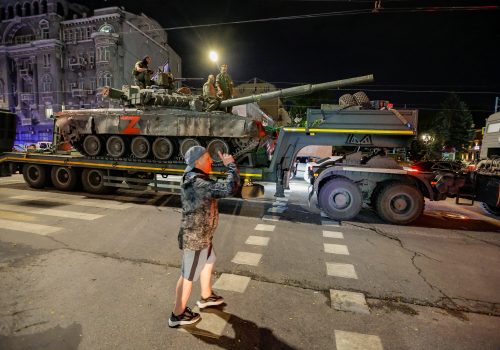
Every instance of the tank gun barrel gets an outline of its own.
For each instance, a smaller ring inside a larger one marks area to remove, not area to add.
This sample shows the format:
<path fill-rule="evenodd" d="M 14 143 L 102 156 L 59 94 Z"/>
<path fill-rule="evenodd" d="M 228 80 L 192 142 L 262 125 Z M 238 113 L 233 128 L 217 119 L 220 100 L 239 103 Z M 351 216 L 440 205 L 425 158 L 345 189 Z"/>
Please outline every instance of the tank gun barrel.
<path fill-rule="evenodd" d="M 225 100 L 220 103 L 221 108 L 240 105 L 282 97 L 289 97 L 310 94 L 318 91 L 352 85 L 373 82 L 374 78 L 372 74 L 368 75 L 339 80 L 316 84 L 308 84 L 279 90 L 266 93 L 230 99 Z"/>

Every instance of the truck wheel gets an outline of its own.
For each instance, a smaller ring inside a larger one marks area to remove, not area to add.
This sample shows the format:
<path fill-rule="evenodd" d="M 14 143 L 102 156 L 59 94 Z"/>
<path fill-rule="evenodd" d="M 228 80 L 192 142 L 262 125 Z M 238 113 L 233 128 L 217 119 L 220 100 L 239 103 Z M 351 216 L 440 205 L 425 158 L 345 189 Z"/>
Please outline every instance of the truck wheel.
<path fill-rule="evenodd" d="M 500 216 L 500 207 L 495 207 L 486 203 L 482 202 L 480 204 L 483 209 L 487 212 L 494 215 L 499 216 Z"/>
<path fill-rule="evenodd" d="M 318 201 L 321 209 L 331 218 L 335 220 L 346 220 L 354 218 L 358 214 L 362 207 L 362 193 L 358 186 L 350 180 L 343 178 L 335 178 L 322 186 L 318 195 Z"/>
<path fill-rule="evenodd" d="M 375 203 L 375 208 L 379 216 L 385 221 L 394 224 L 407 224 L 412 222 L 418 218 L 422 213 L 424 208 L 424 199 L 422 193 L 416 188 L 410 185 L 396 182 L 386 185 L 378 194 Z"/>
<path fill-rule="evenodd" d="M 77 187 L 78 181 L 76 170 L 73 168 L 57 166 L 53 166 L 51 170 L 51 179 L 54 187 L 59 190 L 64 191 L 72 191 Z"/>
<path fill-rule="evenodd" d="M 22 171 L 24 180 L 30 187 L 39 189 L 44 187 L 48 185 L 49 180 L 46 167 L 41 165 L 35 164 L 25 164 Z"/>
<path fill-rule="evenodd" d="M 104 183 L 105 182 L 104 177 L 106 174 L 105 172 L 99 169 L 84 169 L 82 172 L 82 184 L 85 191 L 94 194 L 107 194 L 113 192 L 116 188 L 109 186 L 105 186 Z"/>

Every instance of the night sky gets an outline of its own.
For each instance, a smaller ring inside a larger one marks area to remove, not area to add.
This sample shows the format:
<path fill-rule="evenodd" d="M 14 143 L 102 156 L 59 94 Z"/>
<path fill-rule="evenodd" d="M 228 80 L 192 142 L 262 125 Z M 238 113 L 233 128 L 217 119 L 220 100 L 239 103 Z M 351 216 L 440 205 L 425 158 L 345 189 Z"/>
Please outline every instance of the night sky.
<path fill-rule="evenodd" d="M 186 1 L 73 0 L 92 9 L 110 6 L 124 6 L 126 10 L 135 13 L 143 12 L 167 29 L 169 43 L 183 60 L 184 77 L 204 77 L 215 71 L 215 65 L 208 60 L 209 49 L 218 50 L 221 61 L 228 63 L 230 73 L 237 84 L 256 77 L 273 83 L 279 87 L 287 87 L 302 83 L 314 83 L 374 73 L 375 82 L 351 91 L 333 91 L 317 103 L 330 103 L 345 92 L 366 91 L 371 99 L 389 99 L 397 106 L 417 108 L 428 118 L 439 109 L 440 104 L 449 92 L 457 91 L 472 111 L 477 127 L 484 125 L 484 118 L 493 112 L 495 97 L 500 95 L 500 9 L 444 11 L 436 7 L 446 7 L 500 5 L 497 1 L 394 1 L 382 0 L 382 9 L 377 13 L 371 13 L 374 2 L 369 0 L 281 1 L 216 1 Z M 277 20 L 271 18 L 316 14 L 320 13 L 338 13 L 332 16 Z M 271 19 L 259 22 L 196 27 L 200 25 L 252 20 Z M 361 10 L 359 14 L 338 14 L 339 12 Z M 188 29 L 173 29 L 181 26 L 196 26 Z M 197 87 L 203 83 L 191 82 L 187 84 Z M 426 8 L 425 12 L 414 12 L 418 8 Z"/>

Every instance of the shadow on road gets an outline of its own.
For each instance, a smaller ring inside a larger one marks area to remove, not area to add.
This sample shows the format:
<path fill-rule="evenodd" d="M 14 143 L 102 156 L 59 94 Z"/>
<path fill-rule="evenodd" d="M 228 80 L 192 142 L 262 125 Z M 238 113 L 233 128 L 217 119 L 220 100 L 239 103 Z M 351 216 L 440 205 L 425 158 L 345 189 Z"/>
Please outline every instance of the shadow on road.
<path fill-rule="evenodd" d="M 197 332 L 195 327 L 185 327 L 185 330 L 197 338 L 208 344 L 215 345 L 224 349 L 232 349 L 248 350 L 263 349 L 270 350 L 274 349 L 287 350 L 292 350 L 296 349 L 274 335 L 272 330 L 262 327 L 251 321 L 243 319 L 233 314 L 225 314 L 229 317 L 228 324 L 234 329 L 234 338 L 224 335 L 220 336 L 209 333 L 205 331 Z M 212 313 L 217 314 L 223 312 L 216 309 L 212 309 L 202 312 L 202 318 L 204 313 Z"/>
<path fill-rule="evenodd" d="M 0 349 L 19 350 L 33 349 L 42 350 L 73 350 L 77 350 L 82 339 L 82 325 L 74 323 L 66 328 L 58 326 L 39 333 L 16 336 L 0 336 Z"/>

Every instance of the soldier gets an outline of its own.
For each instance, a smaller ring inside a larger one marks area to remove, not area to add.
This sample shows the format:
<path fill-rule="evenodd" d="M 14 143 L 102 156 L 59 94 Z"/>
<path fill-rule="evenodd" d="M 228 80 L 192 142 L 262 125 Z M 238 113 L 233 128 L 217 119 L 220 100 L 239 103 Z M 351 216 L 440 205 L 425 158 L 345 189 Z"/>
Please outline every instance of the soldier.
<path fill-rule="evenodd" d="M 215 76 L 212 74 L 210 74 L 207 80 L 203 86 L 203 96 L 208 97 L 216 97 L 215 82 Z"/>
<path fill-rule="evenodd" d="M 135 82 L 140 88 L 145 88 L 152 85 L 151 76 L 152 72 L 148 67 L 152 60 L 150 56 L 145 56 L 142 60 L 137 62 L 134 67 L 133 74 Z"/>
<path fill-rule="evenodd" d="M 227 72 L 227 64 L 222 64 L 220 68 L 220 72 L 216 78 L 217 96 L 224 100 L 234 97 L 234 93 L 233 82 L 230 76 Z M 230 106 L 225 108 L 226 112 L 231 113 L 232 107 Z"/>
<path fill-rule="evenodd" d="M 212 244 L 212 239 L 218 223 L 218 209 L 217 198 L 223 198 L 233 195 L 238 189 L 240 180 L 234 159 L 231 155 L 219 153 L 219 157 L 228 169 L 228 174 L 225 182 L 216 182 L 209 179 L 208 174 L 212 169 L 212 159 L 206 149 L 201 146 L 193 146 L 186 152 L 185 159 L 188 165 L 183 176 L 181 186 L 182 218 L 178 238 L 179 248 L 183 250 L 181 274 L 176 287 L 176 300 L 174 309 L 168 321 L 169 327 L 176 327 L 195 323 L 200 319 L 200 315 L 192 311 L 187 305 L 192 289 L 193 281 L 200 279 L 201 289 L 201 297 L 197 304 L 200 309 L 211 306 L 221 305 L 224 301 L 223 297 L 217 295 L 212 291 L 211 278 L 216 257 Z"/>

